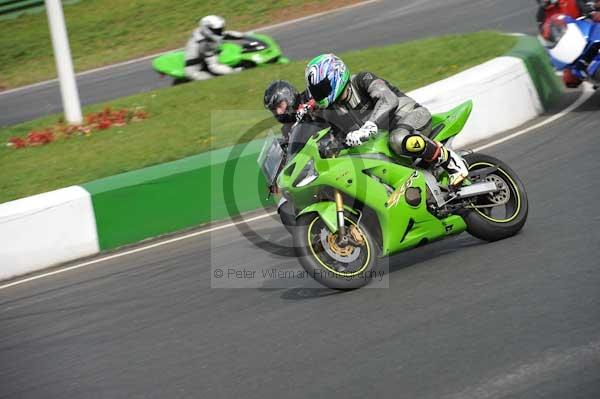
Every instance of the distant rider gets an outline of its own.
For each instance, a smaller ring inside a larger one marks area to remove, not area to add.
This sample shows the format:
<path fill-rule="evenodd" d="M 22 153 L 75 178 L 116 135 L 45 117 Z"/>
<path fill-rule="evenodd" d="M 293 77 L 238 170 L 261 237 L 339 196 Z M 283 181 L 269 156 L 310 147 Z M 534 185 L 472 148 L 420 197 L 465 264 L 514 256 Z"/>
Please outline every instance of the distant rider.
<path fill-rule="evenodd" d="M 585 1 L 577 0 L 576 5 L 569 5 L 571 7 L 561 6 L 562 1 L 556 0 L 547 0 L 548 5 L 546 18 L 540 27 L 540 32 L 546 46 L 550 47 L 556 45 L 564 30 L 566 23 L 563 19 L 564 14 L 565 15 L 575 19 L 581 16 L 591 19 L 595 22 L 600 23 L 600 1 Z M 562 78 L 566 87 L 575 88 L 579 86 L 583 81 L 570 67 L 563 70 Z M 575 6 L 578 10 L 582 10 L 581 15 L 572 11 Z M 538 23 L 540 20 L 539 13 L 538 15 Z"/>
<path fill-rule="evenodd" d="M 203 80 L 208 79 L 214 76 L 223 75 L 239 72 L 242 68 L 232 68 L 227 65 L 220 64 L 218 57 L 218 48 L 223 40 L 238 40 L 244 37 L 242 33 L 234 31 L 224 31 L 225 27 L 225 21 L 222 17 L 214 15 L 210 15 L 202 18 L 199 22 L 199 26 L 193 31 L 191 36 L 187 43 L 185 50 L 185 74 L 188 79 L 193 80 Z"/>
<path fill-rule="evenodd" d="M 540 32 L 541 34 L 544 23 L 549 20 L 552 16 L 560 14 L 567 15 L 573 18 L 579 18 L 583 13 L 583 6 L 586 1 L 580 0 L 536 0 L 539 6 L 536 18 Z"/>
<path fill-rule="evenodd" d="M 392 151 L 398 155 L 421 159 L 433 168 L 441 167 L 449 173 L 451 186 L 459 186 L 468 175 L 468 167 L 465 161 L 453 151 L 434 141 L 427 136 L 431 131 L 432 116 L 429 111 L 388 82 L 369 72 L 363 72 L 351 76 L 349 70 L 342 60 L 332 54 L 323 54 L 310 61 L 306 68 L 305 75 L 309 90 L 319 108 L 324 109 L 321 116 L 335 129 L 348 133 L 345 138 L 347 146 L 359 146 L 371 136 L 375 135 L 380 129 L 389 131 L 389 145 Z"/>
<path fill-rule="evenodd" d="M 566 15 L 576 19 L 583 16 L 590 18 L 600 23 L 600 16 L 598 12 L 600 9 L 600 1 L 578 0 L 536 0 L 539 6 L 537 16 L 538 28 L 543 35 L 543 29 L 544 25 L 548 20 L 555 15 Z"/>
<path fill-rule="evenodd" d="M 264 92 L 263 103 L 266 109 L 272 112 L 275 119 L 282 124 L 281 132 L 286 143 L 289 139 L 291 129 L 298 119 L 302 119 L 305 115 L 307 110 L 305 107 L 310 107 L 311 97 L 307 89 L 301 93 L 290 83 L 284 80 L 276 80 L 271 82 Z"/>

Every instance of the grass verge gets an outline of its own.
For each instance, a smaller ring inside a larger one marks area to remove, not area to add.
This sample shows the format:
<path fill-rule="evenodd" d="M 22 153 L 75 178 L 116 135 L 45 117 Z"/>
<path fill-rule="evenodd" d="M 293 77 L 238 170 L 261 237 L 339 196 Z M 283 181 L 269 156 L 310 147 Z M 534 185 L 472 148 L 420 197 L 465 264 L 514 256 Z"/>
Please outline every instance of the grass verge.
<path fill-rule="evenodd" d="M 243 31 L 256 27 L 287 20 L 353 3 L 360 0 L 276 0 L 251 0 L 208 1 L 188 0 L 169 1 L 161 0 L 86 0 L 64 8 L 74 65 L 77 72 L 130 59 L 168 49 L 184 46 L 191 30 L 197 26 L 198 19 L 204 15 L 215 14 L 224 16 L 228 22 L 228 28 Z M 46 13 L 23 15 L 13 20 L 0 20 L 0 90 L 56 77 L 56 72 Z"/>
<path fill-rule="evenodd" d="M 246 71 L 238 75 L 187 84 L 115 100 L 109 104 L 114 107 L 144 107 L 151 117 L 142 122 L 53 143 L 46 146 L 16 150 L 2 146 L 0 150 L 0 203 L 14 199 L 181 158 L 212 149 L 220 148 L 237 143 L 246 130 L 270 114 L 262 108 L 262 97 L 265 86 L 273 79 L 286 79 L 302 88 L 305 60 L 285 65 L 267 67 Z M 516 42 L 516 38 L 492 32 L 479 32 L 465 35 L 454 35 L 340 54 L 353 72 L 368 70 L 388 79 L 405 92 L 442 79 L 507 52 Z M 55 115 L 0 130 L 0 142 L 4 143 L 12 136 L 25 136 L 29 130 L 53 125 L 59 118 Z M 233 118 L 211 128 L 211 113 L 218 110 L 240 111 L 255 110 L 250 118 Z M 103 109 L 104 104 L 85 107 L 88 112 Z"/>

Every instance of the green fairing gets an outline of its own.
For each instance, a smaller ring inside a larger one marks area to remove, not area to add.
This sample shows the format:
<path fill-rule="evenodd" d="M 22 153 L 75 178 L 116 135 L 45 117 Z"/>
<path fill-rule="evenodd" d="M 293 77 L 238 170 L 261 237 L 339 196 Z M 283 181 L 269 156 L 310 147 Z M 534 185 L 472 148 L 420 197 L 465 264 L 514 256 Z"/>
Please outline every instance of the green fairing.
<path fill-rule="evenodd" d="M 444 127 L 434 138 L 437 141 L 444 142 L 461 132 L 465 125 L 469 117 L 473 107 L 473 102 L 470 100 L 445 113 L 437 114 L 432 117 L 432 128 L 434 129 L 443 123 Z"/>
<path fill-rule="evenodd" d="M 323 220 L 327 226 L 331 231 L 337 231 L 337 225 L 336 206 L 335 202 L 327 201 L 323 201 L 308 206 L 299 212 L 298 216 L 305 214 L 314 212 L 318 213 Z"/>
<path fill-rule="evenodd" d="M 337 231 L 337 217 L 336 206 L 335 202 L 327 201 L 323 201 L 311 205 L 302 210 L 297 216 L 309 213 L 314 212 L 318 213 L 323 220 L 327 226 L 331 231 Z M 344 205 L 345 210 L 356 215 L 358 214 L 355 210 L 346 205 Z"/>
<path fill-rule="evenodd" d="M 382 256 L 410 248 L 466 230 L 466 224 L 460 216 L 453 215 L 440 220 L 428 211 L 426 201 L 427 188 L 424 176 L 417 168 L 411 187 L 420 189 L 422 200 L 418 206 L 412 206 L 407 203 L 404 196 L 400 196 L 396 205 L 387 206 L 389 195 L 384 183 L 396 190 L 401 188 L 416 170 L 410 166 L 411 160 L 407 157 L 404 161 L 393 155 L 388 146 L 388 134 L 384 132 L 358 147 L 342 150 L 336 158 L 322 158 L 319 153 L 318 143 L 330 130 L 325 129 L 309 139 L 305 146 L 289 163 L 278 178 L 278 185 L 286 197 L 292 198 L 301 215 L 311 212 L 317 212 L 332 232 L 337 232 L 335 205 L 332 201 L 316 202 L 320 191 L 328 187 L 336 189 L 348 197 L 356 199 L 375 213 L 382 233 Z M 469 101 L 444 114 L 438 114 L 433 117 L 435 127 L 443 122 L 444 126 L 435 139 L 443 141 L 455 136 L 464 126 L 472 108 L 472 102 Z M 294 183 L 310 160 L 313 160 L 318 176 L 315 180 L 303 187 L 295 187 Z"/>
<path fill-rule="evenodd" d="M 171 76 L 177 78 L 185 78 L 184 70 L 185 62 L 185 58 L 184 51 L 175 51 L 163 55 L 153 60 L 152 64 L 154 69 L 158 72 L 162 74 Z"/>
<path fill-rule="evenodd" d="M 219 63 L 234 67 L 249 61 L 259 66 L 274 62 L 279 63 L 289 63 L 288 59 L 282 56 L 281 50 L 276 42 L 271 38 L 265 35 L 257 34 L 253 34 L 248 36 L 266 44 L 265 49 L 258 51 L 244 52 L 243 47 L 236 43 L 232 42 L 225 42 L 219 46 Z M 177 78 L 185 78 L 185 56 L 184 51 L 175 51 L 160 56 L 152 61 L 152 65 L 157 72 Z"/>

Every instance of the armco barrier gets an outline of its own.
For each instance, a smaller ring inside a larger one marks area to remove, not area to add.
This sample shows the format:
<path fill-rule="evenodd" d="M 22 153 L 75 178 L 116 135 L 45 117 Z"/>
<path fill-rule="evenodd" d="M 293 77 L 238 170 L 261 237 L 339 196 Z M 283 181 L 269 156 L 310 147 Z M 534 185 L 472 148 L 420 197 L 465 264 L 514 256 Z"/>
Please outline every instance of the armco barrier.
<path fill-rule="evenodd" d="M 0 280 L 42 269 L 63 262 L 208 222 L 227 218 L 273 203 L 266 201 L 265 184 L 256 162 L 263 140 L 256 141 L 90 182 L 79 187 L 72 187 L 0 205 Z M 415 98 L 434 112 L 444 111 L 467 99 L 474 100 L 474 109 L 468 124 L 454 144 L 459 146 L 483 139 L 501 131 L 513 128 L 543 112 L 561 93 L 560 85 L 540 45 L 532 38 L 522 37 L 509 56 L 501 57 L 411 93 Z"/>

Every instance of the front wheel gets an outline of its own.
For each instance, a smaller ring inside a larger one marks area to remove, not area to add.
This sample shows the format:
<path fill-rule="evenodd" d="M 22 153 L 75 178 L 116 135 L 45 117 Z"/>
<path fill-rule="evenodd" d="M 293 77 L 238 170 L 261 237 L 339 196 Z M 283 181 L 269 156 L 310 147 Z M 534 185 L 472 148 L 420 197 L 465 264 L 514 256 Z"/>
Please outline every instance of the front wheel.
<path fill-rule="evenodd" d="M 234 66 L 234 68 L 240 68 L 243 70 L 251 69 L 257 67 L 257 64 L 254 62 L 246 60 L 242 60 L 241 62 Z"/>
<path fill-rule="evenodd" d="M 383 273 L 380 269 L 378 259 L 379 249 L 373 236 L 363 224 L 358 224 L 354 217 L 345 217 L 346 224 L 352 239 L 359 245 L 355 246 L 351 244 L 345 247 L 340 247 L 337 243 L 337 234 L 332 233 L 318 214 L 311 213 L 300 216 L 297 220 L 293 235 L 296 254 L 302 266 L 309 275 L 326 287 L 339 290 L 350 290 L 362 287 L 370 282 L 374 278 L 381 278 Z"/>
<path fill-rule="evenodd" d="M 480 169 L 497 167 L 497 170 L 486 176 L 485 180 L 495 183 L 500 189 L 496 192 L 475 197 L 462 216 L 466 223 L 468 232 L 475 237 L 488 241 L 494 241 L 510 237 L 518 233 L 525 224 L 528 214 L 528 200 L 524 185 L 514 171 L 503 162 L 493 157 L 487 155 L 474 153 L 465 156 L 470 172 Z"/>
<path fill-rule="evenodd" d="M 296 225 L 296 217 L 295 210 L 293 204 L 289 201 L 285 201 L 277 210 L 280 217 L 282 223 L 288 232 L 288 233 L 293 234 L 293 230 Z"/>

